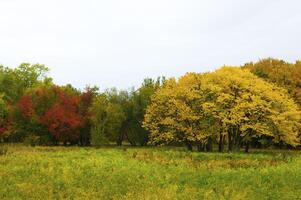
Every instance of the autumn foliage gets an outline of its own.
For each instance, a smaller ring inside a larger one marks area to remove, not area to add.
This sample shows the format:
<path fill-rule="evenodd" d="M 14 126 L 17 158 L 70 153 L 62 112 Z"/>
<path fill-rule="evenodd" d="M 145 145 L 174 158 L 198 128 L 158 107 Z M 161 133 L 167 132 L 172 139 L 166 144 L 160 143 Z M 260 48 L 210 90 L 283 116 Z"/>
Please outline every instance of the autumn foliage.
<path fill-rule="evenodd" d="M 76 96 L 70 96 L 61 92 L 56 103 L 49 108 L 40 118 L 41 123 L 45 125 L 48 129 L 51 134 L 56 140 L 61 141 L 66 143 L 67 141 L 73 142 L 80 138 L 79 137 L 78 131 L 82 124 L 82 117 L 78 109 L 80 97 Z"/>
<path fill-rule="evenodd" d="M 195 147 L 200 151 L 211 151 L 217 147 L 219 151 L 231 151 L 240 150 L 243 146 L 247 152 L 250 148 L 279 147 L 294 148 L 300 146 L 301 134 L 301 115 L 300 111 L 301 101 L 301 62 L 290 63 L 280 60 L 269 58 L 253 63 L 248 63 L 240 67 L 223 67 L 213 72 L 203 73 L 188 73 L 178 79 L 172 78 L 145 79 L 139 88 L 135 88 L 128 90 L 120 90 L 112 88 L 100 93 L 96 87 L 89 87 L 83 90 L 76 89 L 69 84 L 62 86 L 55 85 L 51 78 L 47 76 L 48 68 L 43 65 L 32 65 L 25 63 L 14 69 L 0 67 L 0 142 L 27 142 L 44 145 L 105 145 L 112 144 L 121 145 L 125 143 L 132 145 L 185 145 L 192 151 Z"/>
<path fill-rule="evenodd" d="M 23 117 L 25 118 L 29 118 L 33 116 L 34 112 L 32 100 L 30 96 L 22 96 L 18 102 L 17 103 L 17 107 L 20 111 L 21 112 Z"/>
<path fill-rule="evenodd" d="M 144 127 L 151 132 L 150 139 L 153 144 L 168 144 L 175 143 L 186 144 L 190 150 L 194 144 L 201 150 L 212 151 L 212 143 L 219 143 L 219 150 L 223 151 L 223 145 L 227 142 L 229 151 L 236 150 L 243 146 L 248 150 L 250 143 L 255 144 L 261 141 L 272 142 L 275 144 L 288 144 L 294 146 L 298 146 L 300 138 L 298 139 L 301 115 L 298 107 L 284 89 L 268 83 L 257 77 L 247 70 L 236 67 L 224 67 L 214 72 L 205 74 L 189 73 L 177 80 L 171 79 L 160 89 L 155 94 L 145 116 Z"/>
<path fill-rule="evenodd" d="M 17 103 L 16 111 L 20 113 L 17 120 L 22 120 L 28 124 L 27 131 L 38 135 L 42 133 L 47 134 L 55 144 L 61 142 L 65 144 L 69 143 L 72 144 L 80 143 L 81 135 L 81 129 L 88 124 L 89 115 L 88 108 L 94 94 L 88 91 L 81 94 L 73 94 L 64 90 L 64 89 L 57 86 L 42 86 L 28 91 L 26 95 L 22 96 Z M 35 130 L 36 125 L 41 129 Z M 22 129 L 23 127 L 18 127 Z"/>

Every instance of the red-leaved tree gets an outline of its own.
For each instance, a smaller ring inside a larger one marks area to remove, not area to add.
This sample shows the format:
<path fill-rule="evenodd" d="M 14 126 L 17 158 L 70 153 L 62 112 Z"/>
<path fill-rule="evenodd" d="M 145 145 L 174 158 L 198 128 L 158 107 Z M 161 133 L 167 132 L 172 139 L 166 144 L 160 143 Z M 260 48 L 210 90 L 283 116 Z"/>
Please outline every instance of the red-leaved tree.
<path fill-rule="evenodd" d="M 39 120 L 47 127 L 49 131 L 54 137 L 57 141 L 62 142 L 66 144 L 67 142 L 74 143 L 78 141 L 80 134 L 80 129 L 82 126 L 82 117 L 79 111 L 79 106 L 80 100 L 79 96 L 71 96 L 61 91 L 59 97 L 58 101 L 52 106 L 49 109 Z"/>
<path fill-rule="evenodd" d="M 22 115 L 24 118 L 28 118 L 32 117 L 32 116 L 34 113 L 33 105 L 32 100 L 30 96 L 22 96 L 18 102 L 17 101 L 17 106 L 19 110 L 20 110 Z"/>

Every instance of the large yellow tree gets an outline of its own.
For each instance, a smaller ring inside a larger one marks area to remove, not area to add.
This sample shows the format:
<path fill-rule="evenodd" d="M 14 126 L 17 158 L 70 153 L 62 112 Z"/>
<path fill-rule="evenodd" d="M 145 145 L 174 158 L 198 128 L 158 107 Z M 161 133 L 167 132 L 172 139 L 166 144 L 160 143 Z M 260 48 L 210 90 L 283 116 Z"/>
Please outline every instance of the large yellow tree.
<path fill-rule="evenodd" d="M 157 91 L 152 100 L 151 104 L 148 108 L 145 116 L 144 127 L 151 132 L 150 141 L 155 144 L 184 143 L 190 150 L 194 144 L 201 150 L 211 151 L 213 142 L 219 143 L 219 150 L 222 151 L 226 142 L 230 151 L 239 149 L 243 144 L 248 152 L 250 142 L 256 140 L 265 138 L 277 143 L 283 143 L 295 146 L 299 143 L 298 136 L 299 121 L 301 116 L 297 106 L 284 89 L 280 88 L 257 77 L 247 70 L 234 67 L 224 67 L 214 72 L 203 74 L 189 73 L 177 80 L 173 79 L 167 81 L 163 87 Z"/>

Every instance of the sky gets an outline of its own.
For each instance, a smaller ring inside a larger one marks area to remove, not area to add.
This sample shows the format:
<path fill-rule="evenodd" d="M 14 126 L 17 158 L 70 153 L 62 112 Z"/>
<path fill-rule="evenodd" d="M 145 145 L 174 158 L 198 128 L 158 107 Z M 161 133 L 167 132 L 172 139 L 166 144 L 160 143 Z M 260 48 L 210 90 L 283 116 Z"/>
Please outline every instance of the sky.
<path fill-rule="evenodd" d="M 188 72 L 202 72 L 214 70 L 223 65 L 238 65 L 268 57 L 273 57 L 292 62 L 301 58 L 301 0 L 295 0 L 129 0 L 0 0 L 0 64 L 5 66 L 14 67 L 23 62 L 46 64 L 51 70 L 49 75 L 54 78 L 54 82 L 61 85 L 69 83 L 78 88 L 83 88 L 87 85 L 95 85 L 103 89 L 111 87 L 125 89 L 135 86 L 139 86 L 144 78 L 149 77 L 154 78 L 163 75 L 167 77 L 178 77 Z"/>

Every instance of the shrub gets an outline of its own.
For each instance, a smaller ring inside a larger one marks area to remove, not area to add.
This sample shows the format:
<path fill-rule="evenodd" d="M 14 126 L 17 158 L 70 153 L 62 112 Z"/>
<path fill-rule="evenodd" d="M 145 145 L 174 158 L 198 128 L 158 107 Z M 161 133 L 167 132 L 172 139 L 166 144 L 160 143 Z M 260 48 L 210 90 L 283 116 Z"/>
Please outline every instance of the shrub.
<path fill-rule="evenodd" d="M 41 137 L 32 134 L 28 135 L 24 140 L 23 143 L 27 145 L 29 145 L 33 147 L 40 144 L 40 138 Z"/>

